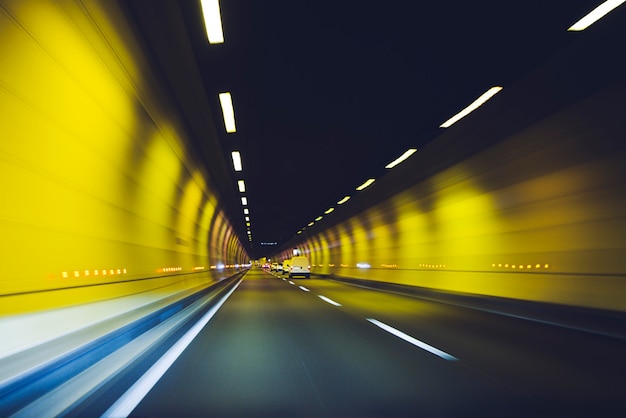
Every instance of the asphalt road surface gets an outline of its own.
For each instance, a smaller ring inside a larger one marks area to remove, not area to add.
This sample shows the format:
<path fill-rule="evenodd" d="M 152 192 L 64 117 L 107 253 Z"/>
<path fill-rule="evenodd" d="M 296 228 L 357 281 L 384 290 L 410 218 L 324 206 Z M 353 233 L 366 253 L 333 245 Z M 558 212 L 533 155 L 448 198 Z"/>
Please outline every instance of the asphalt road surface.
<path fill-rule="evenodd" d="M 478 310 L 362 288 L 322 279 L 283 279 L 260 269 L 252 269 L 212 318 L 129 415 L 139 417 L 440 417 L 626 416 L 626 344 L 624 340 Z"/>

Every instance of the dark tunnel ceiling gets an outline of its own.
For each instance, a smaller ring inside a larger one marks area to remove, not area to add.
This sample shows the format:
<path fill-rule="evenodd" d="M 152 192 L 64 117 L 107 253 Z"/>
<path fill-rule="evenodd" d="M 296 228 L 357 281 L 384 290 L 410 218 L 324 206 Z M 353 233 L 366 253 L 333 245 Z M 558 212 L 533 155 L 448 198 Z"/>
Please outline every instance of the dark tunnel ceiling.
<path fill-rule="evenodd" d="M 206 94 L 211 116 L 187 114 L 187 118 L 203 119 L 194 123 L 214 123 L 222 153 L 221 170 L 210 167 L 218 187 L 225 197 L 225 209 L 246 246 L 245 223 L 236 182 L 241 177 L 246 183 L 253 241 L 249 251 L 254 258 L 273 252 L 260 244 L 267 242 L 285 243 L 311 221 L 368 178 L 384 175 L 384 166 L 411 147 L 421 148 L 441 134 L 439 125 L 495 84 L 506 88 L 575 40 L 579 33 L 567 32 L 567 28 L 602 1 L 596 0 L 530 0 L 522 2 L 493 1 L 323 0 L 226 0 L 220 2 L 225 43 L 209 45 L 203 24 L 200 0 L 132 0 L 132 15 L 159 55 L 172 46 L 158 44 L 175 38 L 190 43 L 194 59 L 178 63 L 179 57 L 163 58 L 171 66 L 180 65 L 180 71 L 170 72 L 169 78 L 186 78 L 189 65 L 197 66 L 203 84 L 195 87 Z M 217 97 L 224 90 L 232 93 L 238 132 L 226 134 Z M 241 150 L 244 173 L 233 173 L 230 151 Z M 148 24 L 143 14 L 148 9 L 166 24 Z M 604 19 L 621 19 L 625 11 L 618 9 Z"/>

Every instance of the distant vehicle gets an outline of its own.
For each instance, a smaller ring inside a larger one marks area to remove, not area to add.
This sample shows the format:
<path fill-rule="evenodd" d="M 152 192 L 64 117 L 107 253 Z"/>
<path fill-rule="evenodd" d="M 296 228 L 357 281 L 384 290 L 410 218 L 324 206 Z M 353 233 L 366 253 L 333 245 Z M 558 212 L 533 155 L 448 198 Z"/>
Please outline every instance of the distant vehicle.
<path fill-rule="evenodd" d="M 280 272 L 282 275 L 283 269 L 283 264 L 279 263 L 278 262 L 276 271 Z"/>
<path fill-rule="evenodd" d="M 292 261 L 291 259 L 287 260 L 284 260 L 283 263 L 283 274 L 289 274 L 289 271 L 291 267 Z"/>
<path fill-rule="evenodd" d="M 278 263 L 272 263 L 271 266 L 270 271 L 277 271 L 278 267 Z"/>
<path fill-rule="evenodd" d="M 291 259 L 291 266 L 289 272 L 289 278 L 293 278 L 295 276 L 303 276 L 306 278 L 310 278 L 310 263 L 307 257 L 303 256 L 296 256 Z"/>

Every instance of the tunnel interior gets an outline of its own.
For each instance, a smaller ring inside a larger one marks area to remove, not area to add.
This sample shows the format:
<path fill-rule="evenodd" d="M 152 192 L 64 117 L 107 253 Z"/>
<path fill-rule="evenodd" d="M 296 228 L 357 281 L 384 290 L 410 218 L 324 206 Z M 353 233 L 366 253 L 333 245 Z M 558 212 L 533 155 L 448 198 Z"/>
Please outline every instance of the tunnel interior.
<path fill-rule="evenodd" d="M 17 412 L 23 380 L 46 378 L 61 358 L 85 358 L 120 349 L 129 339 L 136 345 L 141 337 L 170 342 L 194 330 L 193 321 L 206 325 L 230 296 L 240 294 L 226 318 L 246 332 L 226 334 L 224 352 L 243 352 L 244 363 L 264 376 L 263 359 L 281 364 L 276 352 L 294 343 L 285 372 L 311 385 L 313 374 L 332 376 L 332 366 L 320 366 L 323 354 L 298 341 L 311 342 L 313 334 L 330 346 L 322 330 L 328 323 L 346 324 L 374 305 L 405 326 L 427 329 L 438 343 L 452 345 L 452 336 L 435 334 L 428 320 L 445 327 L 448 313 L 421 300 L 389 299 L 394 291 L 483 305 L 465 319 L 479 330 L 488 303 L 507 303 L 537 312 L 558 309 L 602 317 L 592 325 L 614 326 L 626 311 L 626 119 L 626 54 L 622 54 L 625 10 L 618 9 L 587 32 L 557 34 L 531 64 L 507 70 L 502 91 L 452 128 L 423 126 L 459 104 L 431 103 L 427 117 L 385 108 L 377 118 L 358 107 L 316 152 L 302 154 L 302 149 L 317 147 L 325 120 L 293 149 L 307 158 L 284 165 L 280 158 L 291 155 L 280 127 L 268 122 L 277 132 L 275 142 L 266 146 L 226 134 L 217 99 L 206 94 L 245 74 L 264 79 L 269 67 L 249 65 L 281 54 L 266 46 L 227 66 L 218 62 L 233 52 L 198 57 L 198 28 L 181 29 L 199 9 L 199 2 L 0 0 L 0 111 L 0 219 L 2 262 L 0 281 L 0 328 L 8 337 L 0 343 L 0 412 Z M 355 189 L 367 166 L 415 142 L 377 138 L 391 114 L 413 128 L 402 135 L 424 134 L 414 155 L 391 170 L 378 165 L 371 185 Z M 402 40 L 385 48 L 374 42 L 369 47 L 381 51 L 381 67 L 372 72 L 371 79 L 394 78 L 395 64 L 417 29 L 403 24 L 394 33 Z M 296 282 L 259 270 L 259 260 L 282 262 L 292 258 L 295 250 L 309 259 L 312 280 Z M 251 85 L 249 97 L 234 89 L 235 107 L 244 134 L 272 111 L 253 102 L 268 85 Z M 338 351 L 355 376 L 368 374 L 353 364 L 352 352 L 382 353 L 388 343 L 376 342 Z M 598 332 L 580 347 L 596 347 L 611 337 L 609 352 L 618 352 L 624 335 Z M 236 188 L 243 175 L 233 171 L 231 153 L 236 148 L 243 150 L 247 192 Z M 345 333 L 359 340 L 382 321 L 367 317 Z M 340 319 L 310 303 L 322 301 L 340 309 L 341 299 L 354 310 Z M 379 90 L 364 88 L 354 103 L 383 105 Z M 352 159 L 342 157 L 351 136 L 366 138 Z M 332 18 L 319 20 L 332 31 L 347 11 L 338 7 Z M 572 19 L 589 3 L 580 0 L 561 18 Z M 508 329 L 495 327 L 516 347 L 526 347 Z M 282 285 L 313 297 L 296 303 Z M 154 361 L 166 348 L 136 348 Z M 466 375 L 446 366 L 444 374 L 465 384 Z M 238 5 L 224 7 L 224 24 L 231 24 Z M 312 315 L 310 336 L 296 324 Z M 88 395 L 101 395 L 119 382 L 113 380 Z M 248 352 L 237 343 L 253 345 L 260 340 L 268 345 Z M 292 119 L 286 132 L 297 135 L 294 103 Z M 315 359 L 311 375 L 299 356 Z M 373 296 L 355 288 L 359 286 L 385 291 Z M 372 50 L 346 52 L 355 61 Z M 262 334 L 266 327 L 276 334 L 282 345 Z M 296 2 L 293 13 L 307 9 L 308 2 Z M 36 356 L 47 357 L 35 367 L 28 363 Z M 293 190 L 308 199 L 289 201 Z M 477 93 L 467 86 L 459 94 L 465 97 Z M 416 95 L 416 84 L 408 86 L 406 96 Z M 379 131 L 370 131 L 367 124 L 380 122 Z M 83 330 L 102 332 L 90 340 Z M 298 34 L 297 19 L 286 23 Z M 319 388 L 320 398 L 336 396 Z M 403 10 L 399 1 L 389 16 Z M 294 66 L 304 59 L 297 50 Z M 282 319 L 280 308 L 292 310 Z M 549 338 L 542 328 L 535 334 Z"/>

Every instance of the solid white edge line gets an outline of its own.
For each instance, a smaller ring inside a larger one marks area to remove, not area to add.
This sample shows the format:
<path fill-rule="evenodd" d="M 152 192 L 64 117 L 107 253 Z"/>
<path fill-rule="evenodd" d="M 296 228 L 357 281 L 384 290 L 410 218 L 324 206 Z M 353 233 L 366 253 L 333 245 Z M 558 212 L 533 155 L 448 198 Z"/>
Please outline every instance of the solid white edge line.
<path fill-rule="evenodd" d="M 213 317 L 230 295 L 234 292 L 241 282 L 241 278 L 240 281 L 192 327 L 136 382 L 106 411 L 105 411 L 101 417 L 126 417 L 131 413 L 180 355 Z"/>
<path fill-rule="evenodd" d="M 457 361 L 457 358 L 423 342 L 414 338 L 409 335 L 402 332 L 373 318 L 365 318 L 370 322 L 382 329 L 422 349 L 438 356 L 446 360 L 453 361 Z"/>
<path fill-rule="evenodd" d="M 322 295 L 318 295 L 318 297 L 326 302 L 335 306 L 342 306 L 342 305 Z"/>
<path fill-rule="evenodd" d="M 306 292 L 307 292 L 311 291 L 307 288 L 303 286 L 299 286 L 300 289 Z"/>

